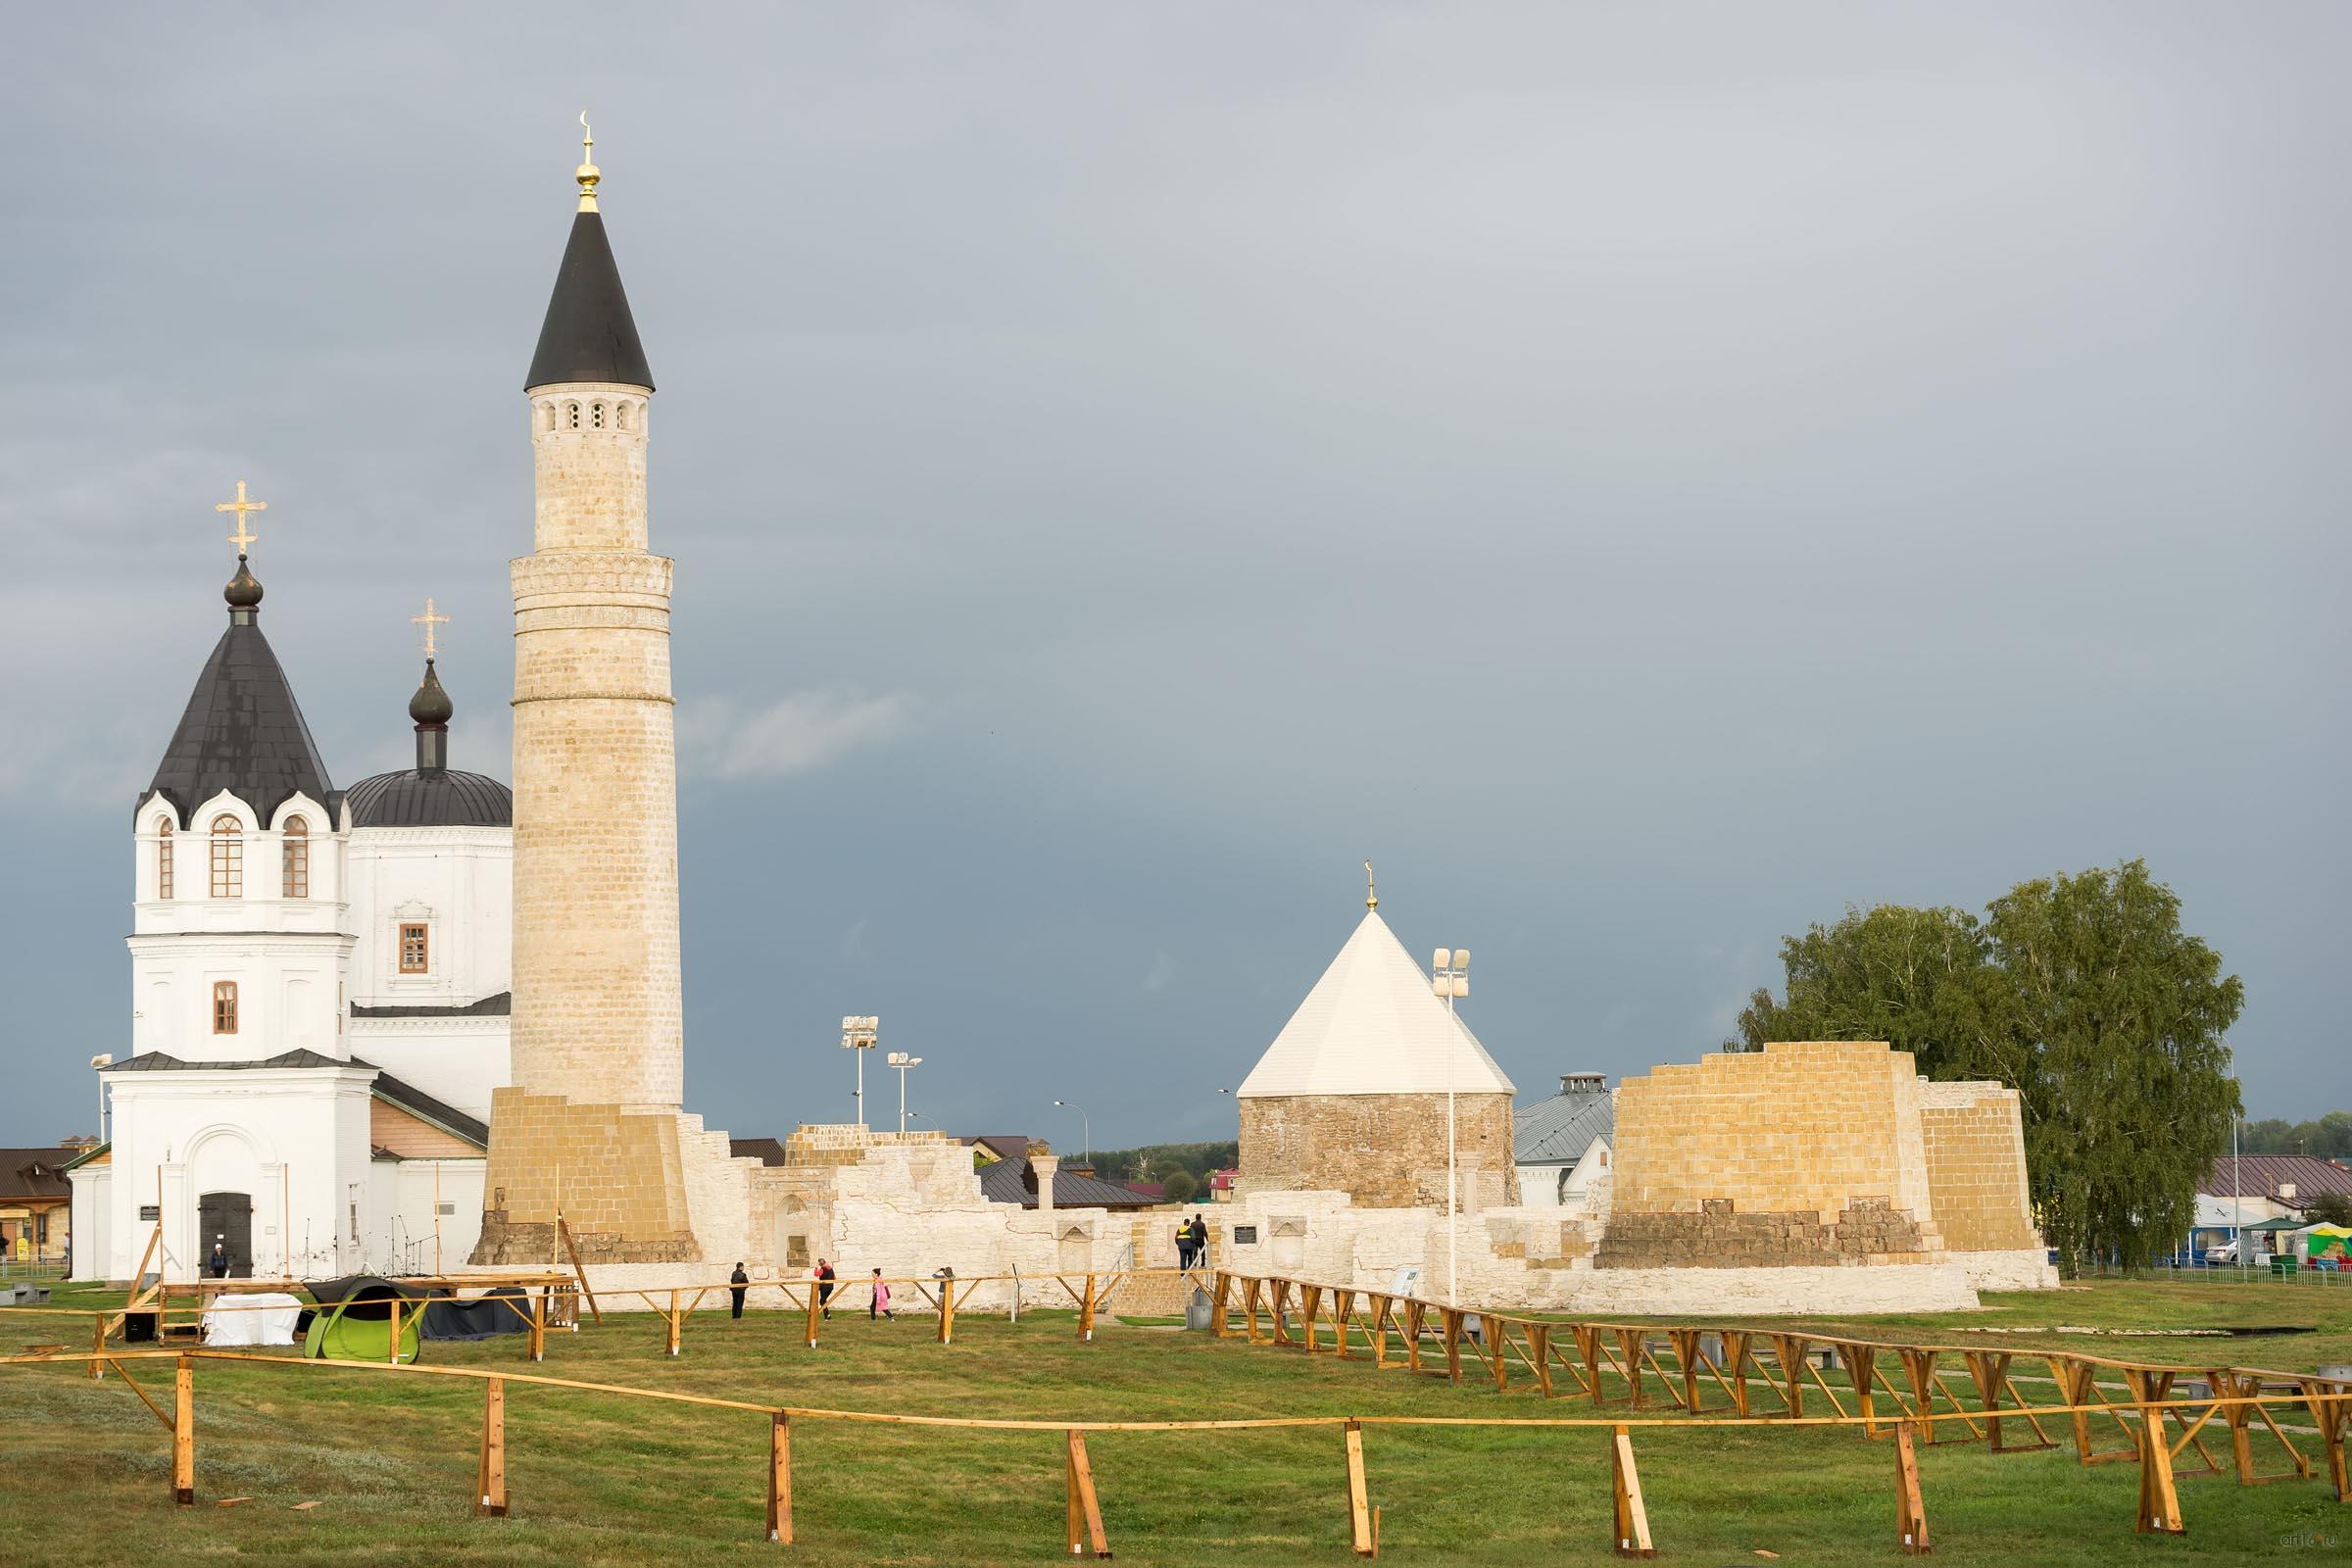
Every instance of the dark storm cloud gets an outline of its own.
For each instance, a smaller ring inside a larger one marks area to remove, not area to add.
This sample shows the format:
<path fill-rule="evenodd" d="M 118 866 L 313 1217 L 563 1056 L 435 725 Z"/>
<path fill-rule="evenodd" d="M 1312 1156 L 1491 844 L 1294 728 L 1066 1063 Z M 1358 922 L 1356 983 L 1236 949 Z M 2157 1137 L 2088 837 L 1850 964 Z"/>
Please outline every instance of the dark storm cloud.
<path fill-rule="evenodd" d="M 1098 1142 L 1230 1133 L 1234 1084 L 1349 929 L 1365 854 L 1408 947 L 1468 943 L 1481 956 L 1471 1019 L 1525 1090 L 1565 1069 L 1636 1070 L 1711 1049 L 1785 932 L 1878 899 L 1978 905 L 2020 877 L 2145 854 L 2250 987 L 2234 1042 L 2257 1112 L 2352 1100 L 2332 989 L 2343 938 L 2344 443 L 2341 8 L 1776 6 L 607 9 L 38 11 L 15 18 L 0 189 L 10 267 L 0 301 L 0 496 L 10 527 L 17 712 L 0 781 L 19 838 L 8 1136 L 28 1141 L 87 1124 L 84 1055 L 124 1044 L 125 817 L 215 634 L 229 558 L 210 507 L 242 475 L 271 504 L 256 555 L 271 635 L 340 781 L 398 761 L 421 599 L 443 605 L 459 763 L 506 772 L 507 559 L 530 543 L 521 377 L 567 220 L 573 114 L 595 110 L 609 221 L 656 374 L 654 537 L 676 559 L 691 1103 L 743 1134 L 849 1111 L 833 1020 L 857 1009 L 925 1058 L 913 1102 L 953 1128 L 1076 1137 L 1050 1100 L 1088 1104 Z"/>

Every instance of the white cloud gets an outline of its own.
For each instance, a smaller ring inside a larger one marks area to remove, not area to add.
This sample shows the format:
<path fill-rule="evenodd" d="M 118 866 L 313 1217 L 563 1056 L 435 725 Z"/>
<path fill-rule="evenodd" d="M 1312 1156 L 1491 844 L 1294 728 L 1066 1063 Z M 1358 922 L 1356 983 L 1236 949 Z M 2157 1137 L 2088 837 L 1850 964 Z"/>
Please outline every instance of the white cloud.
<path fill-rule="evenodd" d="M 745 714 L 730 698 L 708 698 L 682 706 L 678 714 L 679 746 L 695 769 L 725 780 L 779 779 L 819 769 L 861 748 L 885 743 L 906 733 L 913 726 L 916 705 L 913 698 L 901 692 L 871 698 L 823 692 L 795 693 L 763 710 Z"/>

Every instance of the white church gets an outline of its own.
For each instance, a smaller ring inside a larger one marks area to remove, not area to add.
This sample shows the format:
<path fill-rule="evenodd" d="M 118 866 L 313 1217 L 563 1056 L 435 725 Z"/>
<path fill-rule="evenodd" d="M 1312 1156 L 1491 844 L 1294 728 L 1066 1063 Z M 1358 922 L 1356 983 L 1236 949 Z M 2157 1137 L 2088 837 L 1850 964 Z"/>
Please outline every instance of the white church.
<path fill-rule="evenodd" d="M 448 765 L 450 700 L 433 669 L 429 604 L 424 679 L 408 707 L 416 737 L 416 766 L 335 789 L 258 616 L 263 590 L 243 557 L 225 592 L 229 624 L 209 658 L 133 819 L 130 1053 L 99 1067 L 112 1106 L 111 1137 L 72 1165 L 74 1275 L 123 1281 L 140 1267 L 179 1280 L 204 1272 L 218 1246 L 234 1277 L 316 1279 L 361 1271 L 439 1272 L 461 1266 L 479 1232 L 491 1092 L 509 1081 L 513 811 L 507 784 Z M 236 544 L 250 544 L 240 484 Z"/>

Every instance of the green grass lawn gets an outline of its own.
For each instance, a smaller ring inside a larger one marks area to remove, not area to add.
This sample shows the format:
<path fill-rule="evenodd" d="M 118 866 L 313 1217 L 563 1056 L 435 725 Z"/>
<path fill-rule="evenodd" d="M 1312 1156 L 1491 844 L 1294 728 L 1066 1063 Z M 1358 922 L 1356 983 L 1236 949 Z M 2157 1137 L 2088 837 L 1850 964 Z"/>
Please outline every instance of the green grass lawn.
<path fill-rule="evenodd" d="M 351 1371 L 278 1369 L 197 1362 L 197 1508 L 171 1505 L 169 1437 L 129 1392 L 63 1367 L 0 1369 L 0 1563 L 166 1565 L 248 1558 L 274 1563 L 710 1564 L 786 1559 L 818 1565 L 1043 1563 L 1062 1556 L 1062 1449 L 1058 1434 L 794 1423 L 795 1546 L 763 1542 L 764 1417 L 509 1384 L 510 1519 L 470 1515 L 482 1384 Z M 824 1407 L 969 1416 L 1130 1420 L 1295 1415 L 1588 1415 L 1585 1402 L 1373 1371 L 1369 1365 L 1105 1320 L 1092 1346 L 1077 1343 L 1071 1313 L 959 1318 L 954 1347 L 934 1344 L 930 1319 L 836 1318 L 816 1351 L 799 1343 L 797 1315 L 760 1312 L 737 1324 L 706 1311 L 689 1326 L 680 1359 L 662 1357 L 660 1320 L 636 1313 L 550 1339 L 547 1361 L 526 1367 L 515 1340 L 426 1347 L 427 1361 Z M 1920 1454 L 1928 1517 L 1939 1558 L 1989 1564 L 2352 1558 L 2352 1513 L 2315 1480 L 2242 1490 L 2228 1478 L 2181 1479 L 2185 1539 L 2134 1537 L 2135 1466 L 2081 1467 L 2068 1450 L 1991 1456 L 1982 1446 L 1938 1446 Z M 1877 1564 L 1894 1557 L 1892 1447 L 1846 1429 L 1634 1429 L 1634 1443 L 1662 1561 Z M 1111 1545 L 1126 1563 L 1261 1565 L 1348 1560 L 1342 1437 L 1333 1429 L 1095 1435 L 1088 1440 Z M 1365 1433 L 1371 1498 L 1382 1510 L 1382 1557 L 1407 1563 L 1543 1565 L 1608 1561 L 1607 1429 L 1372 1428 Z M 2081 1290 L 1990 1298 L 1984 1313 L 1803 1323 L 1810 1332 L 2083 1349 L 2120 1358 L 2302 1369 L 2352 1357 L 2352 1289 L 2111 1282 Z M 2318 1332 L 2255 1340 L 2069 1337 L 2056 1327 L 2301 1326 Z M 3 1348 L 73 1335 L 19 1316 Z M 169 1405 L 168 1362 L 129 1368 Z"/>

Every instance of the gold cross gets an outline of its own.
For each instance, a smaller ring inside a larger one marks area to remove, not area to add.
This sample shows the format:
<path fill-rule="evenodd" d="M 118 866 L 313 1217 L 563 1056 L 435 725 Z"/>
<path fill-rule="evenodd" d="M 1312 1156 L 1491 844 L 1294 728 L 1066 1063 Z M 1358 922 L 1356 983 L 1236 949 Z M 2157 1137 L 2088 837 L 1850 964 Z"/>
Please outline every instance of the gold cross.
<path fill-rule="evenodd" d="M 437 652 L 435 631 L 437 624 L 447 624 L 452 617 L 435 613 L 435 601 L 428 597 L 424 614 L 411 618 L 413 624 L 420 625 L 424 628 L 423 639 L 423 651 L 428 661 L 434 658 Z"/>
<path fill-rule="evenodd" d="M 237 546 L 241 559 L 245 556 L 251 543 L 256 542 L 259 537 L 250 533 L 248 514 L 267 509 L 268 503 L 247 500 L 246 481 L 240 479 L 237 483 L 237 497 L 235 501 L 216 505 L 216 513 L 234 513 L 236 516 L 236 532 L 227 537 L 229 541 Z"/>

